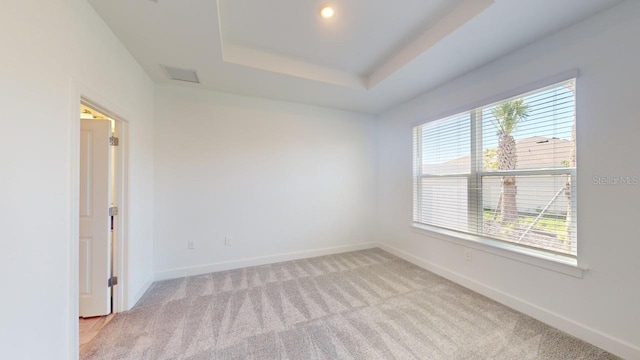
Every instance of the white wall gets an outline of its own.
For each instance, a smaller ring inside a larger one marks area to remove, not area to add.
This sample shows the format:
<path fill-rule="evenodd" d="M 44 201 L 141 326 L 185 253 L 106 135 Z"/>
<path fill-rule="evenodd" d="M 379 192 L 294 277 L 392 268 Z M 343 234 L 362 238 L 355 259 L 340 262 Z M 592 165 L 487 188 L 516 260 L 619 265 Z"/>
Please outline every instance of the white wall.
<path fill-rule="evenodd" d="M 638 157 L 638 140 L 640 136 L 640 123 L 637 107 L 640 79 L 640 49 L 638 39 L 640 32 L 640 2 L 629 2 L 572 27 L 477 70 L 385 113 L 379 118 L 379 228 L 381 241 L 408 254 L 414 255 L 439 272 L 527 311 L 583 338 L 628 358 L 640 359 L 640 273 L 638 223 L 640 196 L 640 186 L 608 186 L 592 184 L 592 176 L 640 176 L 640 161 Z M 581 69 L 577 87 L 578 211 L 579 263 L 589 268 L 583 280 L 487 253 L 474 250 L 473 262 L 464 262 L 462 247 L 446 241 L 412 232 L 411 130 L 413 125 L 425 120 L 573 68 Z"/>
<path fill-rule="evenodd" d="M 372 227 L 375 214 L 375 120 L 369 116 L 318 107 L 163 85 L 156 86 L 155 170 L 155 231 L 154 266 L 158 278 L 167 278 L 250 264 L 244 260 L 257 257 L 270 257 L 263 261 L 284 259 L 280 255 L 293 252 L 306 252 L 318 249 L 351 246 L 373 241 Z M 232 246 L 224 247 L 225 235 L 233 236 Z M 188 250 L 187 241 L 195 241 L 196 249 Z"/>
<path fill-rule="evenodd" d="M 72 217 L 77 215 L 71 213 L 72 123 L 77 120 L 75 95 L 78 89 L 89 90 L 96 101 L 130 120 L 130 208 L 132 220 L 129 231 L 129 254 L 130 264 L 129 295 L 133 296 L 151 275 L 153 176 L 153 85 L 151 81 L 85 0 L 38 1 L 34 0 L 4 0 L 0 14 L 0 123 L 2 127 L 2 139 L 0 143 L 2 204 L 0 212 L 0 282 L 2 289 L 0 299 L 0 359 L 72 359 L 77 351 L 72 340 L 77 331 L 77 322 L 71 313 L 72 295 L 71 264 L 71 230 Z"/>

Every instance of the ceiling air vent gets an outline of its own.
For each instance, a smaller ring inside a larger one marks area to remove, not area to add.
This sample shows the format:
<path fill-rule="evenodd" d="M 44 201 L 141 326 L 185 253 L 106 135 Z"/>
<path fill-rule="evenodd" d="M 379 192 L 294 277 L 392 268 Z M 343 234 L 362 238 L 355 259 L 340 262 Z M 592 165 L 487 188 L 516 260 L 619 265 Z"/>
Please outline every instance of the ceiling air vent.
<path fill-rule="evenodd" d="M 162 67 L 167 75 L 170 79 L 175 80 L 196 83 L 200 83 L 197 75 L 195 71 L 171 67 L 162 65 Z"/>

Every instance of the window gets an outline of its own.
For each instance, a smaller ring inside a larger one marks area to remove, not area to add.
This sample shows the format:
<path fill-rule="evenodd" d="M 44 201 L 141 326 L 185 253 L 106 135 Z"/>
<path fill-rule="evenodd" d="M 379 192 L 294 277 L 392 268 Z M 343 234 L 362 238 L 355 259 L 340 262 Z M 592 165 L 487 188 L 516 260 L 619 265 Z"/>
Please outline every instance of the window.
<path fill-rule="evenodd" d="M 450 117 L 426 123 L 414 128 L 414 224 L 436 227 L 499 241 L 516 246 L 526 247 L 574 258 L 577 252 L 576 223 L 575 78 Z"/>

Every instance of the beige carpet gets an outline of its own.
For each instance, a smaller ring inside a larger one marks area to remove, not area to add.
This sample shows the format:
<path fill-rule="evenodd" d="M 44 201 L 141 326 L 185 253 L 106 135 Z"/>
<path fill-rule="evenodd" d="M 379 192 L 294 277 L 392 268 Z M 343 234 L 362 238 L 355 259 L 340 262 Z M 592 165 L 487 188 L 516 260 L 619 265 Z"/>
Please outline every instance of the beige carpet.
<path fill-rule="evenodd" d="M 83 359 L 382 359 L 616 359 L 613 355 L 402 260 L 379 249 L 374 249 L 235 270 L 154 283 L 133 310 L 117 314 L 94 341 Z"/>

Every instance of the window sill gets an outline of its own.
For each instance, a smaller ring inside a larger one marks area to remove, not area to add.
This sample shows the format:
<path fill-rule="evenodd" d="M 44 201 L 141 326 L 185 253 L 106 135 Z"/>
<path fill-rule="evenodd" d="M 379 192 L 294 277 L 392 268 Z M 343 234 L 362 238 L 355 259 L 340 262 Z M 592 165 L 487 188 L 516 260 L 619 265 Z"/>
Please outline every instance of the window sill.
<path fill-rule="evenodd" d="M 413 223 L 412 230 L 415 233 L 445 241 L 517 261 L 568 275 L 577 278 L 583 278 L 584 273 L 587 269 L 579 267 L 576 259 L 560 255 L 552 254 L 502 242 L 469 234 L 465 234 L 426 225 Z"/>

